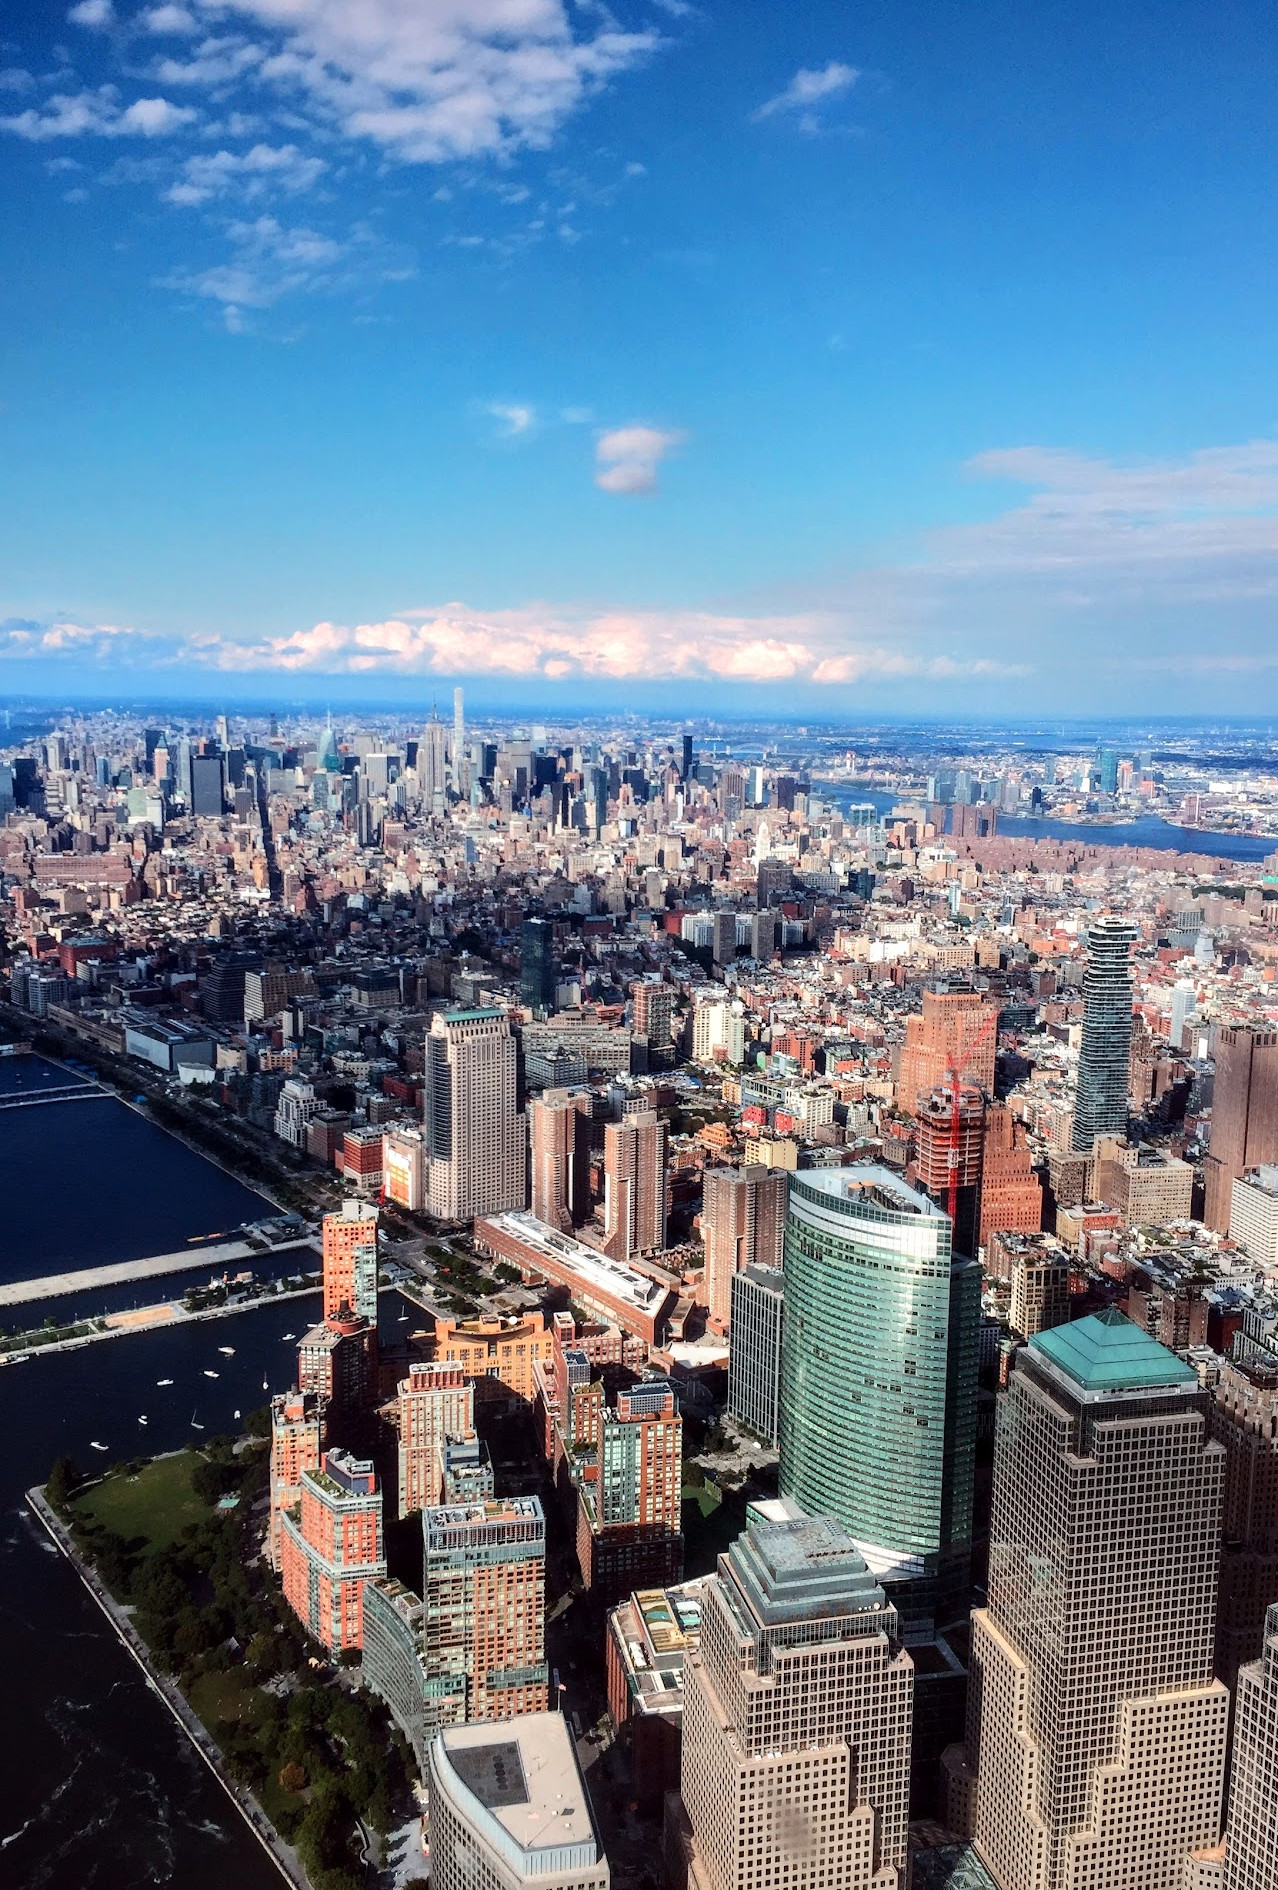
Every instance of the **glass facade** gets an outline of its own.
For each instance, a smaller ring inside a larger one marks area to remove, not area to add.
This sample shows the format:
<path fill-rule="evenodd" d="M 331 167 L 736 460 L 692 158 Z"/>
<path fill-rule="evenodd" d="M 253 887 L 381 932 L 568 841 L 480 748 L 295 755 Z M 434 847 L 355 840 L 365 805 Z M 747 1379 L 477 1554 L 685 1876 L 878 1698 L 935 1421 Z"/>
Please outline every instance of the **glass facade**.
<path fill-rule="evenodd" d="M 835 1515 L 854 1538 L 913 1630 L 925 1629 L 966 1611 L 969 1579 L 981 1277 L 976 1262 L 952 1254 L 950 1220 L 931 1201 L 876 1164 L 792 1175 L 785 1247 L 785 1306 L 780 1405 L 781 1489 L 811 1512 Z"/>
<path fill-rule="evenodd" d="M 1134 988 L 1130 967 L 1130 951 L 1138 932 L 1130 921 L 1110 917 L 1094 924 L 1088 932 L 1088 958 L 1083 987 L 1084 1009 L 1073 1136 L 1073 1149 L 1089 1153 L 1098 1134 L 1125 1134 L 1127 1121 Z"/>

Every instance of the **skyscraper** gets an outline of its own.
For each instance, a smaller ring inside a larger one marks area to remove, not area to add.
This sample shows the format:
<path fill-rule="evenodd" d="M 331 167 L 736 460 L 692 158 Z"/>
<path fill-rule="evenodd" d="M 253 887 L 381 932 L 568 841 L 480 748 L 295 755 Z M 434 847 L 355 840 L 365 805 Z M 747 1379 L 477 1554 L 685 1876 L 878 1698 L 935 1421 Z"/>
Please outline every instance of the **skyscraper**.
<path fill-rule="evenodd" d="M 1222 1362 L 1210 1414 L 1210 1430 L 1225 1451 L 1225 1467 L 1215 1672 L 1230 1687 L 1241 1663 L 1251 1660 L 1259 1647 L 1268 1606 L 1278 1597 L 1278 1351 L 1241 1333 L 1235 1337 L 1232 1356 Z"/>
<path fill-rule="evenodd" d="M 906 1040 L 901 1052 L 898 1097 L 900 1108 L 913 1115 L 920 1101 L 945 1081 L 951 1070 L 989 1095 L 993 1093 L 996 1046 L 997 1007 L 976 991 L 924 990 L 921 1011 L 906 1020 Z"/>
<path fill-rule="evenodd" d="M 422 1595 L 425 1606 L 423 1652 L 437 1724 L 499 1718 L 545 1710 L 548 1687 L 544 1640 L 546 1531 L 540 1498 L 527 1496 L 427 1508 L 423 1513 L 424 1574 Z"/>
<path fill-rule="evenodd" d="M 421 802 L 428 811 L 443 811 L 447 789 L 447 733 L 433 706 L 431 716 L 425 725 L 418 743 L 417 770 L 421 786 Z"/>
<path fill-rule="evenodd" d="M 382 1539 L 382 1498 L 372 1463 L 340 1450 L 329 1450 L 317 1466 L 301 1471 L 300 1506 L 282 1516 L 281 1573 L 285 1597 L 307 1630 L 332 1653 L 361 1647 L 363 1638 L 363 1590 L 365 1582 L 386 1576 Z"/>
<path fill-rule="evenodd" d="M 375 1327 L 377 1318 L 378 1209 L 372 1203 L 348 1198 L 338 1211 L 325 1216 L 322 1223 L 324 1318 L 330 1323 L 353 1315 Z"/>
<path fill-rule="evenodd" d="M 895 1890 L 906 1882 L 913 1668 L 898 1639 L 896 1615 L 853 1542 L 831 1518 L 807 1516 L 793 1503 L 775 1501 L 751 1505 L 746 1525 L 703 1590 L 700 1645 L 686 1656 L 681 1796 L 688 1827 L 683 1844 L 688 1890 Z"/>
<path fill-rule="evenodd" d="M 518 1107 L 517 1047 L 505 1013 L 495 1009 L 460 1009 L 435 1014 L 426 1043 L 425 1127 L 427 1140 L 427 1197 L 430 1214 L 451 1222 L 523 1207 L 526 1181 L 525 1121 Z"/>
<path fill-rule="evenodd" d="M 462 686 L 456 686 L 453 695 L 453 722 L 450 760 L 454 795 L 463 799 L 470 791 L 469 770 L 466 754 L 465 737 L 464 697 Z"/>
<path fill-rule="evenodd" d="M 933 1202 L 882 1166 L 867 1164 L 791 1174 L 785 1244 L 785 1300 L 780 1419 L 781 1490 L 811 1513 L 834 1516 L 853 1538 L 901 1614 L 907 1641 L 929 1639 L 935 1629 L 967 1613 L 969 1593 L 980 1307 L 980 1269 L 972 1259 L 952 1253 L 950 1220 Z"/>
<path fill-rule="evenodd" d="M 1088 931 L 1088 954 L 1083 986 L 1084 1008 L 1072 1142 L 1075 1151 L 1091 1152 L 1097 1134 L 1125 1134 L 1128 1114 L 1129 1067 L 1134 989 L 1130 966 L 1130 950 L 1138 931 L 1130 921 L 1106 916 L 1093 923 Z"/>
<path fill-rule="evenodd" d="M 1219 1029 L 1216 1048 L 1209 1151 L 1205 1166 L 1205 1224 L 1219 1232 L 1229 1232 L 1232 1184 L 1250 1168 L 1278 1161 L 1278 1029 L 1249 1025 L 1224 1025 Z"/>
<path fill-rule="evenodd" d="M 727 1408 L 730 1415 L 776 1447 L 779 1435 L 779 1405 L 782 1339 L 784 1323 L 784 1274 L 772 1267 L 749 1264 L 733 1276 L 731 1283 L 731 1338 Z"/>
<path fill-rule="evenodd" d="M 577 1555 L 584 1580 L 599 1605 L 610 1606 L 631 1590 L 678 1580 L 682 1572 L 683 1540 L 681 1528 L 682 1420 L 671 1382 L 655 1375 L 619 1392 L 615 1407 L 599 1407 L 596 1479 L 584 1478 L 578 1485 Z"/>
<path fill-rule="evenodd" d="M 1179 1890 L 1188 1853 L 1215 1842 L 1219 1832 L 1229 1695 L 1211 1673 L 1223 1453 L 1208 1435 L 1206 1400 L 1193 1371 L 1115 1310 L 1039 1334 L 1017 1356 L 997 1429 L 988 1606 L 974 1615 L 966 1758 L 975 1781 L 951 1754 L 949 1770 L 974 1808 L 974 1847 L 1001 1890 Z"/>
<path fill-rule="evenodd" d="M 673 1043 L 673 1022 L 676 993 L 674 987 L 655 977 L 635 981 L 630 988 L 633 1006 L 632 1033 L 646 1044 L 651 1059 L 654 1052 L 660 1054 L 669 1050 Z"/>
<path fill-rule="evenodd" d="M 955 1250 L 968 1255 L 976 1255 L 984 1144 L 985 1104 L 979 1087 L 960 1083 L 956 1096 L 952 1084 L 943 1084 L 928 1096 L 919 1098 L 915 1127 L 914 1179 L 934 1203 L 947 1212 L 951 1180 L 955 1188 L 955 1211 L 952 1241 Z"/>
<path fill-rule="evenodd" d="M 605 1249 L 612 1257 L 625 1261 L 637 1254 L 659 1250 L 665 1246 L 668 1191 L 666 1163 L 667 1126 L 654 1111 L 638 1111 L 606 1126 L 604 1140 L 604 1187 Z"/>
<path fill-rule="evenodd" d="M 786 1172 L 752 1164 L 743 1168 L 727 1167 L 705 1170 L 701 1230 L 705 1259 L 705 1283 L 710 1320 L 721 1330 L 727 1329 L 732 1315 L 733 1276 L 746 1266 L 780 1267 L 783 1253 L 787 1192 Z"/>
<path fill-rule="evenodd" d="M 225 800 L 225 759 L 219 752 L 192 754 L 190 760 L 190 773 L 191 791 L 189 810 L 193 815 L 201 817 L 217 817 L 223 813 Z"/>
<path fill-rule="evenodd" d="M 1278 1632 L 1278 1607 L 1277 1603 L 1268 1610 L 1261 1656 L 1240 1670 L 1237 1685 L 1229 1812 L 1223 1882 L 1224 1890 L 1274 1890 L 1278 1883 Z"/>
<path fill-rule="evenodd" d="M 315 1395 L 301 1391 L 293 1391 L 271 1399 L 270 1513 L 268 1536 L 268 1557 L 273 1568 L 279 1571 L 281 1560 L 282 1516 L 300 1503 L 302 1472 L 318 1466 L 323 1442 L 323 1415 L 321 1402 Z"/>
<path fill-rule="evenodd" d="M 399 1516 L 403 1518 L 439 1502 L 440 1454 L 448 1437 L 468 1437 L 474 1435 L 474 1387 L 458 1362 L 415 1363 L 399 1385 L 397 1394 L 399 1487 Z"/>
<path fill-rule="evenodd" d="M 567 1719 L 560 1712 L 544 1712 L 501 1724 L 456 1726 L 438 1732 L 429 1747 L 427 1776 L 431 1819 L 430 1881 L 435 1890 L 609 1890 L 610 1874 Z"/>
<path fill-rule="evenodd" d="M 537 1016 L 544 1016 L 555 1010 L 557 982 L 554 955 L 554 927 L 550 919 L 533 917 L 525 920 L 521 930 L 521 1002 Z"/>
<path fill-rule="evenodd" d="M 539 1220 L 566 1234 L 585 1221 L 589 1203 L 590 1119 L 576 1105 L 574 1097 L 566 1090 L 548 1090 L 528 1104 L 530 1159 L 531 1211 Z"/>

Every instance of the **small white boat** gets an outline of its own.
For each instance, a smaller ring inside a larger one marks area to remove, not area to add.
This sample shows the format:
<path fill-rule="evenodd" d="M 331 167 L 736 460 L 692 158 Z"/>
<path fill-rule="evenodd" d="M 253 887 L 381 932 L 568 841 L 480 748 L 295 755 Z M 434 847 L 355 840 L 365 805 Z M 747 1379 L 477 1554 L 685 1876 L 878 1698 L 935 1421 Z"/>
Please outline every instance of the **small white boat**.
<path fill-rule="evenodd" d="M 198 1422 L 195 1412 L 193 1411 L 190 1427 L 201 1431 L 205 1428 L 202 1424 Z"/>
<path fill-rule="evenodd" d="M 156 1382 L 158 1387 L 164 1387 L 171 1386 L 174 1382 L 172 1378 L 162 1378 Z"/>
<path fill-rule="evenodd" d="M 238 1408 L 233 1411 L 233 1419 L 239 1420 L 241 1416 L 240 1410 Z"/>
<path fill-rule="evenodd" d="M 148 1424 L 148 1419 L 146 1415 L 140 1415 L 137 1422 L 144 1427 Z"/>
<path fill-rule="evenodd" d="M 90 1447 L 95 1450 L 101 1452 L 107 1452 L 108 1446 L 95 1440 L 91 1440 Z"/>
<path fill-rule="evenodd" d="M 288 1342 L 294 1340 L 296 1335 L 290 1332 L 286 1334 L 282 1335 L 283 1342 Z"/>
<path fill-rule="evenodd" d="M 235 1349 L 229 1346 L 218 1347 L 219 1352 L 223 1355 L 229 1357 L 234 1357 Z"/>
<path fill-rule="evenodd" d="M 265 1374 L 262 1382 L 262 1388 L 264 1392 L 269 1390 L 269 1383 L 268 1376 Z"/>
<path fill-rule="evenodd" d="M 218 1372 L 206 1368 L 203 1375 L 211 1379 L 217 1379 L 219 1376 Z"/>

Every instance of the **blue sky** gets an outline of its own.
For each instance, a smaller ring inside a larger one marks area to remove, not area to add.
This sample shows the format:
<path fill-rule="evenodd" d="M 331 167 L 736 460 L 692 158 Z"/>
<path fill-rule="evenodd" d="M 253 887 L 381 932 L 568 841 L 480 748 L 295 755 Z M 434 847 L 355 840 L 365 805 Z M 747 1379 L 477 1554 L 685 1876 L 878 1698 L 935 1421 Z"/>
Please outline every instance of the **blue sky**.
<path fill-rule="evenodd" d="M 422 698 L 460 678 L 497 698 L 825 714 L 1278 709 L 1278 364 L 1275 353 L 1278 36 L 1263 5 L 946 4 L 648 0 L 88 0 L 71 8 L 11 0 L 0 27 L 0 143 L 8 266 L 0 278 L 0 691 L 156 688 L 338 696 L 341 682 Z"/>

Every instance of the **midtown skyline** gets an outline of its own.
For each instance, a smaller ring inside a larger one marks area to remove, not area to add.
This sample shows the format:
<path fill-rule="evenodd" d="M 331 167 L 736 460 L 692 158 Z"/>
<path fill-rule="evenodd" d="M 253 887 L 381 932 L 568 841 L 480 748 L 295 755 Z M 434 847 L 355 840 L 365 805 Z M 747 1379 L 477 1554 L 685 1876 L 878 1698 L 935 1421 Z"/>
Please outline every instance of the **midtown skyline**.
<path fill-rule="evenodd" d="M 0 68 L 5 207 L 20 265 L 3 289 L 0 675 L 11 692 L 332 697 L 466 684 L 546 708 L 619 704 L 774 716 L 1271 713 L 1278 705 L 1271 603 L 1278 583 L 1278 445 L 1271 351 L 1274 43 L 1259 7 L 1180 9 L 1174 41 L 1153 7 L 1013 10 L 812 6 L 743 18 L 722 4 L 637 0 L 612 14 L 546 0 L 366 0 L 357 13 L 318 0 L 52 5 L 25 0 L 8 11 Z"/>

